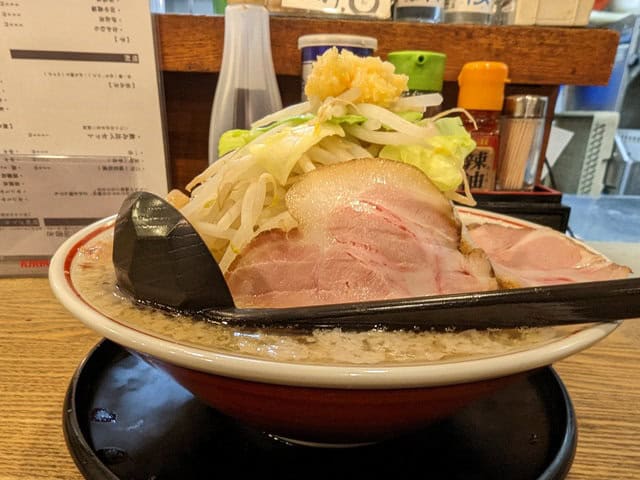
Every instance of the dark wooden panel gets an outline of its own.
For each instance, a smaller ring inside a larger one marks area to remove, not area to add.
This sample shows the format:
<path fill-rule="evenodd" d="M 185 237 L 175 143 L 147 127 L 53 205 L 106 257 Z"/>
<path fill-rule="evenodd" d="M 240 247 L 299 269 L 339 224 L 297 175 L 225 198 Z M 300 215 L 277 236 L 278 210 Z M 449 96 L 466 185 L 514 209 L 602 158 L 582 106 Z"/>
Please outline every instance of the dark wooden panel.
<path fill-rule="evenodd" d="M 217 75 L 210 73 L 185 73 L 165 72 L 163 76 L 166 105 L 166 118 L 168 135 L 170 163 L 169 164 L 171 188 L 183 188 L 194 176 L 207 166 L 208 134 L 210 114 Z"/>
<path fill-rule="evenodd" d="M 206 168 L 208 153 L 208 136 L 210 115 L 217 78 L 216 73 L 206 73 L 164 72 L 163 77 L 170 163 L 170 187 L 182 189 L 196 175 Z M 301 83 L 299 77 L 287 76 L 279 76 L 278 81 L 284 106 L 289 105 L 300 101 Z"/>
<path fill-rule="evenodd" d="M 277 74 L 300 76 L 300 53 L 297 48 L 297 40 L 300 35 L 315 33 L 348 33 L 375 36 L 379 42 L 378 54 L 385 58 L 389 51 L 411 48 L 440 51 L 448 54 L 445 79 L 454 82 L 464 62 L 478 60 L 502 61 L 509 64 L 512 82 L 519 84 L 585 84 L 603 85 L 608 82 L 614 60 L 619 37 L 617 32 L 604 29 L 547 27 L 455 25 L 429 25 L 406 22 L 324 19 L 271 15 L 271 35 L 274 63 Z M 219 71 L 222 57 L 224 18 L 219 16 L 157 15 L 161 47 L 162 69 L 170 71 L 211 72 Z"/>

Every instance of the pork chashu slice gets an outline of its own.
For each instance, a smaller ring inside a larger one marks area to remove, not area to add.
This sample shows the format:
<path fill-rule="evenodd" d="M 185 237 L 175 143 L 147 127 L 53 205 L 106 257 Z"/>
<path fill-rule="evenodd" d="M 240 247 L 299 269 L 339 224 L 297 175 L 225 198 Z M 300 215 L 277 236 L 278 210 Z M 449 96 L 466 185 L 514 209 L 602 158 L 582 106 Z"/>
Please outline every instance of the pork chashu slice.
<path fill-rule="evenodd" d="M 300 226 L 289 232 L 274 230 L 261 234 L 241 253 L 229 270 L 227 279 L 237 306 L 282 307 L 415 297 L 427 295 L 492 290 L 498 286 L 485 252 L 461 245 L 461 223 L 456 216 L 452 205 L 421 171 L 412 166 L 383 159 L 359 159 L 318 169 L 306 174 L 287 192 L 286 205 Z"/>
<path fill-rule="evenodd" d="M 547 227 L 517 227 L 494 223 L 470 224 L 466 232 L 470 237 L 470 243 L 484 250 L 487 254 L 500 284 L 504 288 L 512 288 L 594 281 L 602 281 L 625 278 L 632 273 L 630 268 L 617 264 L 578 241 L 572 239 L 560 232 Z"/>

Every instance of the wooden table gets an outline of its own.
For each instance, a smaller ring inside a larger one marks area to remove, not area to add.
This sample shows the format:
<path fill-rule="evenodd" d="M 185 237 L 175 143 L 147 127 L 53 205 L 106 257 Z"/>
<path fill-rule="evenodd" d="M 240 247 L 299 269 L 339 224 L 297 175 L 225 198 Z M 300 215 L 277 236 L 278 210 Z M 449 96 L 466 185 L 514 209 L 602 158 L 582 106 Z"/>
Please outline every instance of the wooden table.
<path fill-rule="evenodd" d="M 101 338 L 76 320 L 56 301 L 49 288 L 47 280 L 42 278 L 0 279 L 0 479 L 59 479 L 70 480 L 82 478 L 67 450 L 62 431 L 62 403 L 69 381 L 79 362 Z M 585 479 L 605 479 L 628 480 L 640 478 L 640 320 L 626 322 L 606 339 L 586 351 L 556 364 L 555 368 L 569 390 L 577 415 L 579 436 L 577 453 L 568 478 L 572 480 Z M 640 244 L 634 244 L 635 250 L 623 249 L 629 261 L 640 257 Z"/>

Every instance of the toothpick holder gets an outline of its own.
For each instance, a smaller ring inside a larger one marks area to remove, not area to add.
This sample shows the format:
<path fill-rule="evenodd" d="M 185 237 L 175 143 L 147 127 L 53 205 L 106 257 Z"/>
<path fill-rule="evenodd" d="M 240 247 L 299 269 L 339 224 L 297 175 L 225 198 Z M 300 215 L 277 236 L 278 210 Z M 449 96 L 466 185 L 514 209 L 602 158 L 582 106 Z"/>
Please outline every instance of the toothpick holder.
<path fill-rule="evenodd" d="M 496 190 L 529 191 L 534 189 L 542 145 L 545 123 L 545 116 L 548 101 L 547 97 L 536 95 L 512 95 L 505 98 L 504 115 L 502 119 L 501 132 L 500 158 L 496 183 Z"/>

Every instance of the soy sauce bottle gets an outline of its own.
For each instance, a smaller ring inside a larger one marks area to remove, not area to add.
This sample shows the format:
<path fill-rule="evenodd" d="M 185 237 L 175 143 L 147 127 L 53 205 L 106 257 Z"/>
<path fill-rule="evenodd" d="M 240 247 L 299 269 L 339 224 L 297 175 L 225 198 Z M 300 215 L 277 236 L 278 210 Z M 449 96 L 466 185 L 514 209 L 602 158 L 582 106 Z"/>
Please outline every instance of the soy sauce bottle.
<path fill-rule="evenodd" d="M 489 191 L 495 189 L 499 157 L 501 112 L 503 108 L 505 85 L 508 81 L 508 66 L 502 62 L 479 61 L 466 63 L 463 67 L 458 78 L 459 92 L 457 105 L 469 112 L 474 119 L 475 123 L 463 115 L 463 123 L 476 143 L 476 148 L 465 160 L 464 167 L 471 190 Z"/>
<path fill-rule="evenodd" d="M 283 108 L 272 59 L 269 19 L 269 13 L 261 1 L 250 1 L 238 2 L 229 0 L 225 12 L 225 31 L 222 63 L 215 92 L 211 115 L 209 135 L 209 163 L 215 162 L 218 157 L 218 142 L 222 133 L 231 129 L 249 129 L 252 123 L 273 112 Z"/>

